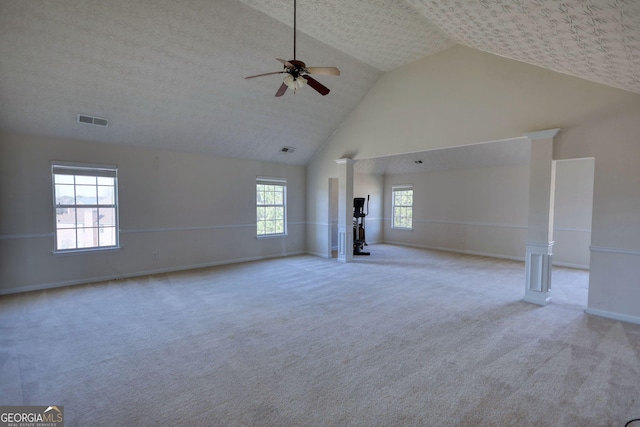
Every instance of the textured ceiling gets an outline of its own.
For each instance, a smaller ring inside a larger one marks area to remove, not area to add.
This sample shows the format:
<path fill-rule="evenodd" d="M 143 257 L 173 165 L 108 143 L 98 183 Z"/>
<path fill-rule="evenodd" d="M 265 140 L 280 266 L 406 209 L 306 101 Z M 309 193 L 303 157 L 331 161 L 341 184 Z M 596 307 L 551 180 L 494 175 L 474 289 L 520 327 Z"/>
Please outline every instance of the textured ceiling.
<path fill-rule="evenodd" d="M 298 46 L 309 66 L 338 66 L 343 74 L 339 77 L 318 76 L 319 80 L 332 90 L 325 98 L 308 87 L 280 98 L 273 96 L 283 81 L 278 75 L 245 81 L 244 76 L 283 69 L 274 58 L 291 56 L 293 32 L 291 28 L 235 0 L 30 0 L 26 1 L 0 0 L 0 128 L 9 131 L 218 155 L 304 165 L 357 104 L 382 72 L 304 34 L 298 34 Z M 101 128 L 76 123 L 77 113 L 109 118 L 109 127 Z M 295 147 L 293 154 L 279 152 L 282 146 Z"/>
<path fill-rule="evenodd" d="M 457 42 L 477 49 L 634 92 L 640 94 L 640 1 L 636 0 L 407 0 L 420 12 Z"/>
<path fill-rule="evenodd" d="M 279 98 L 273 97 L 281 82 L 279 75 L 244 81 L 244 76 L 281 70 L 276 58 L 293 59 L 292 0 L 0 0 L 0 129 L 16 132 L 252 159 L 305 165 L 358 103 L 382 73 L 458 43 L 640 94 L 640 0 L 298 0 L 298 23 L 297 57 L 311 66 L 338 66 L 341 77 L 318 77 L 332 92 L 324 98 L 307 87 Z M 109 128 L 98 128 L 76 123 L 77 113 L 109 118 Z M 296 147 L 292 155 L 279 152 L 282 146 Z"/>
<path fill-rule="evenodd" d="M 423 15 L 419 13 L 409 4 L 401 0 L 326 0 L 322 1 L 301 0 L 297 2 L 297 29 L 326 44 L 333 46 L 350 55 L 383 71 L 388 71 L 457 44 Z M 293 0 L 239 0 L 288 25 L 293 26 Z"/>

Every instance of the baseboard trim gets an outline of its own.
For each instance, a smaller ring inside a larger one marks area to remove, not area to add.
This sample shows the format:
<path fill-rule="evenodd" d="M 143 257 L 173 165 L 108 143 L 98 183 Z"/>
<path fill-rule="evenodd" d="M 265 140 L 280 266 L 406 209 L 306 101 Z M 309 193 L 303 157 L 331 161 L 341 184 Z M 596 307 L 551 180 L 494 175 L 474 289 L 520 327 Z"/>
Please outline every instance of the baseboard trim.
<path fill-rule="evenodd" d="M 414 247 L 423 249 L 427 249 L 463 254 L 470 255 L 474 255 L 494 258 L 505 259 L 515 261 L 519 261 L 524 262 L 526 258 L 522 257 L 510 256 L 501 254 L 489 253 L 485 252 L 462 250 L 451 248 L 442 247 L 427 245 L 411 244 L 400 242 L 388 241 L 384 241 L 383 243 L 401 246 Z"/>
<path fill-rule="evenodd" d="M 553 267 L 554 266 L 563 267 L 575 269 L 586 270 L 590 270 L 590 266 L 589 265 L 577 264 L 561 262 L 552 262 Z"/>
<path fill-rule="evenodd" d="M 411 244 L 392 241 L 384 241 L 383 243 L 401 246 L 413 247 L 425 249 L 439 250 L 440 251 L 465 254 L 482 256 L 494 258 L 505 259 L 524 262 L 526 258 L 484 252 L 476 251 L 459 250 L 457 249 L 426 245 Z M 553 262 L 552 266 L 571 268 L 585 270 L 590 270 L 590 266 L 588 265 L 559 262 Z"/>
<path fill-rule="evenodd" d="M 210 267 L 256 261 L 293 256 L 302 255 L 306 253 L 303 251 L 296 251 L 283 254 L 279 254 L 255 257 L 251 257 L 229 260 L 175 267 L 156 269 L 130 273 L 100 276 L 90 278 L 50 283 L 39 284 L 16 288 L 0 289 L 0 295 L 5 295 L 51 289 L 95 283 L 114 280 L 121 280 L 129 278 L 160 274 L 177 272 Z"/>
<path fill-rule="evenodd" d="M 636 316 L 632 316 L 608 311 L 590 308 L 586 308 L 585 311 L 586 314 L 620 321 L 630 323 L 636 324 L 640 324 L 640 317 Z"/>
<path fill-rule="evenodd" d="M 317 252 L 311 251 L 306 251 L 305 254 L 306 254 L 319 257 L 322 258 L 330 258 L 329 254 Z"/>

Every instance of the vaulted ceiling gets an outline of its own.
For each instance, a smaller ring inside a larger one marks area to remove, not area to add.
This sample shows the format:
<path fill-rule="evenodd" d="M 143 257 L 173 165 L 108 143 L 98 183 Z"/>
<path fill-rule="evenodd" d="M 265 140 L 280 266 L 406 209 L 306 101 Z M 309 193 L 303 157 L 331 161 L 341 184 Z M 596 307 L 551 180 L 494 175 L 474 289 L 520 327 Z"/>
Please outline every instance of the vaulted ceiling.
<path fill-rule="evenodd" d="M 310 66 L 337 66 L 341 71 L 341 77 L 317 76 L 331 91 L 325 98 L 307 87 L 277 99 L 274 95 L 282 81 L 279 74 L 245 81 L 244 76 L 282 70 L 275 58 L 293 59 L 293 0 L 0 0 L 0 130 L 189 152 L 305 165 L 368 91 L 382 73 L 459 44 L 640 94 L 640 0 L 298 0 L 297 57 Z M 109 126 L 104 128 L 77 123 L 78 113 L 109 118 Z M 281 153 L 283 146 L 296 148 L 292 153 Z"/>

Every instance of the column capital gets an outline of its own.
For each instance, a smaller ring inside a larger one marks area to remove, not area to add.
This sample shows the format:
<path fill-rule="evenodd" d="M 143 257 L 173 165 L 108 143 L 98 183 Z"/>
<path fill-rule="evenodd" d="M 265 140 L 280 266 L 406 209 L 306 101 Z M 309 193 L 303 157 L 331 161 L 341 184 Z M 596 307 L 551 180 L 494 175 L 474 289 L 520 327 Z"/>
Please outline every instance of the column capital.
<path fill-rule="evenodd" d="M 343 158 L 339 159 L 336 159 L 335 162 L 339 164 L 355 164 L 356 162 L 356 160 L 349 158 Z"/>
<path fill-rule="evenodd" d="M 551 129 L 539 131 L 531 132 L 527 133 L 526 136 L 527 137 L 531 140 L 546 139 L 550 139 L 554 137 L 559 133 L 561 129 L 559 128 L 554 128 L 556 129 Z"/>

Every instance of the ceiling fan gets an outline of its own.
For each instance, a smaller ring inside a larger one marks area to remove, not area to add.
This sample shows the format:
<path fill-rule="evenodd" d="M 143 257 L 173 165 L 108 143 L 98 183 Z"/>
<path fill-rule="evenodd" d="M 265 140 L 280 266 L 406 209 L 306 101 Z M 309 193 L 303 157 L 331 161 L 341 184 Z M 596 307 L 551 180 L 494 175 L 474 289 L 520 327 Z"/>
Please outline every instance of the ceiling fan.
<path fill-rule="evenodd" d="M 250 79 L 263 76 L 278 74 L 285 74 L 282 84 L 274 96 L 279 97 L 286 93 L 287 88 L 292 89 L 295 94 L 296 89 L 304 87 L 307 84 L 323 96 L 328 94 L 331 91 L 325 86 L 309 75 L 309 74 L 335 76 L 339 76 L 340 72 L 338 68 L 334 67 L 307 67 L 305 63 L 296 59 L 296 0 L 294 0 L 294 45 L 293 60 L 276 59 L 283 64 L 283 70 L 281 71 L 267 73 L 245 77 L 245 79 Z"/>

